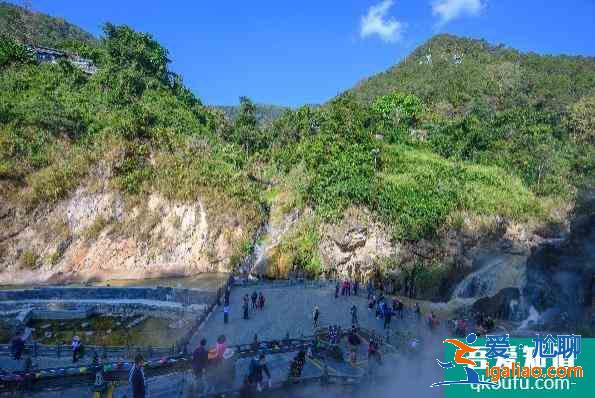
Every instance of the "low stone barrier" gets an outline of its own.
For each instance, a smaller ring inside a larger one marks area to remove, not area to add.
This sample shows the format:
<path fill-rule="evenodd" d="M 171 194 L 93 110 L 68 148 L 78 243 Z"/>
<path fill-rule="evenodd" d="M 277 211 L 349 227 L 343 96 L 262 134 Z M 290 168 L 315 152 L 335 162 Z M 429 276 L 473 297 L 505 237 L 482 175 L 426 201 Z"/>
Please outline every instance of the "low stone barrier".
<path fill-rule="evenodd" d="M 198 304 L 207 302 L 213 297 L 213 292 L 204 291 L 195 289 L 178 288 L 168 287 L 157 287 L 153 288 L 145 287 L 129 287 L 125 288 L 101 287 L 43 287 L 42 288 L 7 290 L 0 290 L 0 303 L 6 301 L 57 300 L 55 301 L 76 300 L 146 300 L 176 302 L 182 304 Z"/>

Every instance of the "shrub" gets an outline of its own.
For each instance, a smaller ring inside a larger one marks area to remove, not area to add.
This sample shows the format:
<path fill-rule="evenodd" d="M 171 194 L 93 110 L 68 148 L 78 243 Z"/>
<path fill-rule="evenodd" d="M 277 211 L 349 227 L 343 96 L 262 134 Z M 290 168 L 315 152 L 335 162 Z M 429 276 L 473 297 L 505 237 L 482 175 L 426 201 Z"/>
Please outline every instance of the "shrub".
<path fill-rule="evenodd" d="M 21 253 L 20 260 L 21 264 L 23 268 L 31 269 L 35 268 L 38 260 L 38 256 L 34 251 L 30 249 L 26 249 Z"/>

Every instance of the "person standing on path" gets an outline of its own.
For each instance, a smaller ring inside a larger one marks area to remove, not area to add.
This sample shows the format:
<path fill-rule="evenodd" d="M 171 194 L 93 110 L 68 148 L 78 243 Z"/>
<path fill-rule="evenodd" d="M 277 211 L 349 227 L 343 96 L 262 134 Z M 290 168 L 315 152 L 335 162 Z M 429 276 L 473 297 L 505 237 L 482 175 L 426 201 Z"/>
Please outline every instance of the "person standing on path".
<path fill-rule="evenodd" d="M 349 356 L 352 366 L 355 366 L 357 361 L 357 353 L 358 347 L 361 343 L 361 339 L 360 338 L 357 334 L 357 330 L 355 326 L 353 326 L 347 338 L 350 355 Z"/>
<path fill-rule="evenodd" d="M 144 359 L 140 354 L 135 357 L 135 362 L 129 373 L 129 383 L 132 389 L 132 398 L 146 398 L 146 381 L 143 368 L 144 366 Z"/>
<path fill-rule="evenodd" d="M 392 316 L 392 310 L 389 305 L 385 305 L 383 306 L 384 316 L 384 329 L 390 329 Z"/>
<path fill-rule="evenodd" d="M 19 331 L 13 338 L 11 342 L 11 352 L 15 360 L 21 360 L 22 356 L 23 351 L 24 353 L 25 343 L 21 332 Z"/>
<path fill-rule="evenodd" d="M 355 304 L 351 307 L 350 311 L 351 315 L 351 320 L 352 326 L 356 326 L 358 325 L 358 321 L 357 308 Z"/>
<path fill-rule="evenodd" d="M 338 280 L 335 287 L 335 299 L 338 298 L 339 294 L 340 287 L 340 283 Z"/>
<path fill-rule="evenodd" d="M 313 324 L 314 328 L 315 328 L 319 327 L 320 323 L 319 324 L 320 311 L 318 305 L 316 305 L 314 309 L 313 316 Z"/>
<path fill-rule="evenodd" d="M 257 303 L 258 295 L 256 291 L 254 291 L 251 296 L 252 307 L 253 308 L 251 309 L 255 311 L 257 308 Z"/>
<path fill-rule="evenodd" d="M 192 365 L 197 385 L 199 396 L 205 395 L 208 390 L 208 384 L 206 378 L 206 369 L 208 362 L 208 350 L 206 349 L 207 341 L 204 337 L 200 342 L 200 344 L 193 353 L 192 360 Z"/>
<path fill-rule="evenodd" d="M 353 292 L 355 296 L 358 296 L 359 284 L 360 283 L 356 280 L 353 284 Z"/>
<path fill-rule="evenodd" d="M 230 309 L 229 303 L 228 303 L 224 306 L 223 310 L 224 322 L 224 324 L 227 324 L 229 319 L 229 315 Z"/>
<path fill-rule="evenodd" d="M 258 307 L 261 312 L 264 308 L 265 300 L 264 296 L 262 292 L 259 293 L 258 302 Z"/>
<path fill-rule="evenodd" d="M 369 280 L 366 287 L 368 296 L 368 300 L 370 300 L 370 299 L 373 295 L 374 290 L 373 285 L 371 280 Z"/>
<path fill-rule="evenodd" d="M 229 285 L 226 289 L 224 297 L 224 305 L 229 305 L 230 299 L 230 290 L 231 292 Z"/>
<path fill-rule="evenodd" d="M 253 358 L 250 364 L 249 371 L 249 377 L 251 383 L 256 383 L 257 391 L 261 393 L 262 389 L 263 373 L 267 375 L 269 388 L 271 384 L 271 377 L 270 372 L 266 363 L 266 357 L 262 352 L 257 359 Z"/>
<path fill-rule="evenodd" d="M 404 304 L 403 302 L 399 300 L 398 303 L 398 313 L 401 320 L 404 318 Z"/>
<path fill-rule="evenodd" d="M 245 300 L 243 304 L 243 319 L 248 320 L 249 318 L 249 305 L 247 300 Z"/>
<path fill-rule="evenodd" d="M 72 342 L 71 346 L 72 348 L 72 362 L 75 363 L 78 361 L 81 355 L 83 350 L 83 346 L 78 336 L 74 336 Z"/>

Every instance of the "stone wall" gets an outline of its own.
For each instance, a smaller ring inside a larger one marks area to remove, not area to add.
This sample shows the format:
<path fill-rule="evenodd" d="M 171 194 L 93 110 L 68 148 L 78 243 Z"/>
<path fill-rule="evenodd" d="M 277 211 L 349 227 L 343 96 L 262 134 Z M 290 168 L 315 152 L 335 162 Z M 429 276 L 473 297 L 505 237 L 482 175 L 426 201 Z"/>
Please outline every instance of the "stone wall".
<path fill-rule="evenodd" d="M 59 300 L 146 300 L 174 302 L 184 304 L 205 304 L 212 300 L 214 293 L 192 289 L 182 289 L 167 287 L 146 288 L 142 287 L 126 288 L 94 287 L 74 288 L 64 287 L 43 288 L 0 291 L 0 302 L 5 301 Z"/>

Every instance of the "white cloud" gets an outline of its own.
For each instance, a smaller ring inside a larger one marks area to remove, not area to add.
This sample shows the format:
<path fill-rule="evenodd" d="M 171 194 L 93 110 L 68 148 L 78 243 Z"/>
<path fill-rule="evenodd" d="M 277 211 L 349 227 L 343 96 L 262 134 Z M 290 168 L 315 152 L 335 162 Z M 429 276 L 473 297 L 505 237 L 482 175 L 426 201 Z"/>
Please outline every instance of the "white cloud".
<path fill-rule="evenodd" d="M 396 42 L 401 40 L 405 25 L 395 19 L 388 16 L 388 12 L 394 3 L 393 0 L 383 0 L 383 1 L 369 8 L 367 15 L 362 16 L 361 23 L 360 35 L 363 39 L 377 34 L 384 42 Z"/>
<path fill-rule="evenodd" d="M 447 23 L 464 15 L 473 16 L 478 15 L 485 6 L 485 0 L 435 0 L 432 4 L 432 13 L 440 18 L 439 24 L 442 25 Z"/>

